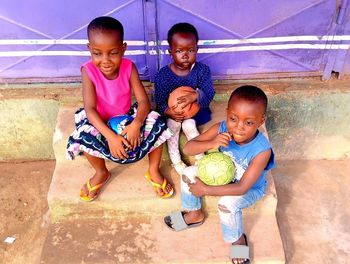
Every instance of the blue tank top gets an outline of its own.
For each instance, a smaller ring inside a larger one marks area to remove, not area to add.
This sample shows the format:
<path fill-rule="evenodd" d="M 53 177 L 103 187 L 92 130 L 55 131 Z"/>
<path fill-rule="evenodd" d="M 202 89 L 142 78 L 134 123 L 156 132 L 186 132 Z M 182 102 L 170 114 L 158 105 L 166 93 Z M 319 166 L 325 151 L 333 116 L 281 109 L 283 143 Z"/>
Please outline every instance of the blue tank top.
<path fill-rule="evenodd" d="M 266 183 L 266 175 L 269 170 L 275 167 L 274 154 L 270 144 L 266 137 L 259 131 L 254 139 L 248 143 L 243 145 L 239 145 L 233 140 L 230 141 L 228 147 L 220 147 L 219 150 L 232 158 L 236 168 L 235 175 L 235 180 L 238 181 L 242 178 L 243 174 L 248 167 L 253 158 L 260 153 L 265 151 L 271 149 L 271 154 L 270 159 L 266 167 L 252 188 L 257 189 L 261 188 L 265 189 Z M 226 121 L 221 121 L 219 129 L 219 133 L 227 132 Z"/>

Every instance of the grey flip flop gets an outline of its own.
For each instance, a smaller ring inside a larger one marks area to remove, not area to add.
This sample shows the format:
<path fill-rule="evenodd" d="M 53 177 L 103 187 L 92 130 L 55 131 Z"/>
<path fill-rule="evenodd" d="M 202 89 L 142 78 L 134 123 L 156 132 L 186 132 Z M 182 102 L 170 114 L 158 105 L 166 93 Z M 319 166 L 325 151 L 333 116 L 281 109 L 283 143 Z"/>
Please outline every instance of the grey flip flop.
<path fill-rule="evenodd" d="M 249 247 L 247 241 L 246 235 L 244 233 L 243 235 L 245 239 L 245 245 L 231 245 L 230 250 L 230 257 L 231 259 L 236 258 L 246 259 L 246 261 L 244 261 L 244 264 L 249 264 L 250 262 L 249 251 Z"/>
<path fill-rule="evenodd" d="M 164 221 L 167 226 L 171 229 L 175 231 L 181 231 L 190 228 L 196 227 L 202 225 L 204 222 L 204 218 L 202 221 L 194 223 L 187 224 L 184 219 L 184 216 L 185 212 L 181 211 L 176 211 L 178 212 L 174 212 L 164 218 Z"/>

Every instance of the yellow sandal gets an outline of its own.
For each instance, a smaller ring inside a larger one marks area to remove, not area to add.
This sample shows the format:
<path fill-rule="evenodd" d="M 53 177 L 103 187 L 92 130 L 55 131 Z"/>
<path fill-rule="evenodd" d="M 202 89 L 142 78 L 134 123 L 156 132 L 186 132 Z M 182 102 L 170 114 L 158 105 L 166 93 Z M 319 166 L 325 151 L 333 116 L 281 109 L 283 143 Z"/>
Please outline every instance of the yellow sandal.
<path fill-rule="evenodd" d="M 157 195 L 161 198 L 171 198 L 174 193 L 174 189 L 171 185 L 171 190 L 168 192 L 166 192 L 166 187 L 168 183 L 165 177 L 162 184 L 157 183 L 153 181 L 152 182 L 151 176 L 148 170 L 147 173 L 145 175 L 146 180 L 151 184 L 155 191 Z M 163 191 L 163 192 L 162 196 L 157 190 L 159 189 Z"/>
<path fill-rule="evenodd" d="M 86 183 L 88 191 L 88 194 L 86 194 L 82 191 L 84 190 L 80 190 L 80 199 L 85 202 L 89 202 L 95 200 L 99 195 L 102 189 L 108 181 L 110 178 L 111 174 L 110 173 L 105 181 L 94 186 L 91 186 L 90 179 Z M 91 192 L 96 191 L 94 198 L 89 196 Z"/>

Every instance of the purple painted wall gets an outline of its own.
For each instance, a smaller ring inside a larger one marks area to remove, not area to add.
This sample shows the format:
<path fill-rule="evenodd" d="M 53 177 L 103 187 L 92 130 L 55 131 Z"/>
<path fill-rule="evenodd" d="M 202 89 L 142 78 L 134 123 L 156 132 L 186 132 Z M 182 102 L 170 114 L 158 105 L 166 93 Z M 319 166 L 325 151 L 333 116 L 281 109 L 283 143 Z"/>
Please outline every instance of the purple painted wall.
<path fill-rule="evenodd" d="M 201 42 L 199 59 L 211 67 L 214 77 L 221 78 L 239 78 L 284 76 L 323 75 L 325 67 L 332 52 L 331 44 L 338 44 L 339 42 L 331 40 L 337 31 L 338 26 L 335 22 L 337 16 L 338 8 L 336 1 L 330 0 L 323 1 L 307 0 L 283 1 L 260 0 L 244 1 L 214 1 L 218 4 L 209 3 L 205 4 L 199 0 L 188 1 L 184 0 L 158 0 L 159 35 L 161 40 L 166 39 L 167 30 L 172 24 L 183 21 L 190 21 L 198 28 L 201 40 L 209 40 Z M 163 54 L 160 59 L 161 66 L 166 65 L 170 60 L 169 55 Z M 166 44 L 162 48 L 163 53 L 168 48 Z M 166 16 L 170 12 L 173 16 Z"/>
<path fill-rule="evenodd" d="M 102 15 L 110 15 L 120 20 L 125 28 L 125 39 L 128 43 L 128 50 L 126 56 L 135 62 L 143 79 L 153 79 L 155 72 L 170 61 L 167 51 L 166 34 L 173 23 L 186 21 L 195 25 L 200 33 L 199 60 L 209 65 L 215 79 L 251 78 L 266 77 L 297 76 L 321 76 L 325 79 L 329 78 L 332 71 L 340 72 L 340 75 L 350 73 L 349 57 L 350 33 L 349 0 L 282 0 L 278 1 L 268 0 L 253 0 L 249 1 L 231 0 L 202 1 L 198 0 L 151 0 L 147 1 L 135 0 L 105 1 L 81 0 L 70 1 L 20 0 L 2 0 L 0 11 L 0 81 L 10 78 L 52 78 L 69 78 L 80 75 L 79 69 L 81 64 L 89 58 L 86 49 L 86 25 L 95 17 Z M 344 13 L 341 23 L 337 23 L 340 6 Z"/>
<path fill-rule="evenodd" d="M 2 0 L 0 11 L 0 40 L 17 40 L 21 44 L 6 44 L 0 45 L 0 52 L 19 51 L 25 52 L 25 57 L 14 53 L 12 57 L 6 57 L 5 54 L 0 55 L 0 77 L 5 78 L 40 77 L 67 77 L 80 75 L 80 65 L 89 58 L 86 47 L 86 26 L 95 17 L 105 15 L 116 17 L 122 22 L 125 28 L 125 39 L 131 41 L 138 41 L 137 45 L 130 44 L 127 49 L 130 54 L 134 49 L 145 51 L 145 37 L 143 7 L 143 1 L 113 0 L 104 0 L 103 3 L 91 0 L 57 1 L 33 0 L 29 1 L 25 0 L 14 1 L 10 0 Z M 145 54 L 135 55 L 129 54 L 128 57 L 135 61 L 141 74 L 148 78 L 148 73 Z M 36 51 L 46 55 L 33 56 L 31 51 Z M 36 40 L 49 42 L 49 44 L 36 44 Z M 65 41 L 71 44 L 54 44 L 54 43 Z M 24 44 L 25 40 L 33 40 L 28 44 Z M 63 55 L 59 51 L 64 51 L 69 54 Z M 80 41 L 75 45 L 74 40 Z"/>

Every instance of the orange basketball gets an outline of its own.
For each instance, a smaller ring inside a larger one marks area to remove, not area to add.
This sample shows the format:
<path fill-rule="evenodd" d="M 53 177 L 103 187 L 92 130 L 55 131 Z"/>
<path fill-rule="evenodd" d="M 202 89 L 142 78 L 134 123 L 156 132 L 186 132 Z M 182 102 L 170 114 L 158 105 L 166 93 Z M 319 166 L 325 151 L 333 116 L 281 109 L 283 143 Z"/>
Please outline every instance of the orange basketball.
<path fill-rule="evenodd" d="M 182 104 L 178 104 L 177 102 L 177 98 L 191 92 L 195 91 L 192 87 L 186 86 L 182 86 L 177 88 L 172 92 L 170 94 L 168 100 L 168 107 L 170 108 L 176 105 L 175 112 L 179 109 L 178 111 L 184 111 L 185 119 L 187 119 L 191 118 L 195 115 L 196 115 L 200 108 L 198 103 L 197 102 L 189 104 L 184 108 L 182 110 Z"/>

